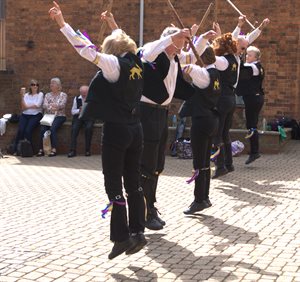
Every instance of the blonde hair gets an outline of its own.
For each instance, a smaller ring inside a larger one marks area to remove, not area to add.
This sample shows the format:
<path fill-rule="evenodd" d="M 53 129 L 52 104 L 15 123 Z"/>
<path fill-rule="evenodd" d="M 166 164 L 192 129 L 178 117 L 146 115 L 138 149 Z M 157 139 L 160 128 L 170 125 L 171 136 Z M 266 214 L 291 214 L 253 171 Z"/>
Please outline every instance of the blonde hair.
<path fill-rule="evenodd" d="M 259 60 L 261 57 L 261 52 L 257 47 L 253 46 L 249 46 L 247 49 L 247 52 L 254 52 L 257 59 Z"/>
<path fill-rule="evenodd" d="M 134 54 L 137 52 L 137 46 L 133 39 L 130 38 L 125 32 L 121 31 L 122 32 L 116 32 L 110 35 L 105 38 L 101 47 L 102 49 L 102 53 L 116 55 L 114 56 L 119 56 L 123 54 L 124 53 L 130 52 Z"/>

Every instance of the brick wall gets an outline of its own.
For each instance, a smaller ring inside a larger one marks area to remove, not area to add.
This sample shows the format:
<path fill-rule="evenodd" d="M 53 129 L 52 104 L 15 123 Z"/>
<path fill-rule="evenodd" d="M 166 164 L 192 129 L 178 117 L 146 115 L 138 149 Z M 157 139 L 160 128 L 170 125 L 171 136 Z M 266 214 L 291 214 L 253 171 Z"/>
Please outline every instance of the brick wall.
<path fill-rule="evenodd" d="M 19 111 L 19 87 L 28 85 L 30 78 L 38 78 L 45 93 L 49 90 L 49 80 L 53 77 L 59 76 L 63 83 L 63 91 L 69 95 L 67 110 L 69 112 L 71 107 L 72 97 L 78 93 L 78 89 L 81 84 L 88 84 L 96 70 L 95 66 L 81 58 L 70 45 L 59 31 L 58 26 L 48 18 L 47 12 L 51 5 L 51 1 L 42 1 L 26 0 L 20 1 L 6 0 L 6 39 L 7 69 L 14 73 L 0 72 L 0 115 L 12 111 Z M 288 115 L 300 119 L 300 103 L 299 98 L 300 76 L 299 53 L 300 1 L 294 0 L 284 2 L 277 0 L 270 1 L 266 0 L 235 0 L 234 2 L 248 17 L 253 24 L 256 20 L 260 22 L 266 17 L 270 17 L 272 23 L 255 43 L 263 52 L 262 62 L 266 70 L 266 79 L 265 83 L 266 95 L 266 102 L 263 115 L 270 119 L 275 116 Z M 61 0 L 60 2 L 67 22 L 71 23 L 74 28 L 86 29 L 94 43 L 97 41 L 100 24 L 98 18 L 100 11 L 106 6 L 107 1 L 97 1 L 75 0 L 69 1 Z M 158 38 L 163 28 L 171 22 L 175 22 L 165 0 L 145 0 L 145 10 L 144 43 Z M 113 10 L 116 19 L 120 26 L 137 41 L 139 32 L 139 0 L 115 0 Z M 172 0 L 174 5 L 185 24 L 191 26 L 194 22 L 199 23 L 210 1 L 190 0 L 186 1 Z M 223 32 L 232 31 L 236 25 L 237 15 L 226 1 L 218 1 L 215 9 L 217 13 L 211 13 L 201 32 L 209 29 L 209 25 L 216 16 L 221 26 Z M 180 102 L 176 101 L 171 109 L 171 115 L 176 111 Z M 34 48 L 28 48 L 28 41 L 34 41 Z M 248 33 L 249 27 L 245 26 L 244 31 Z"/>

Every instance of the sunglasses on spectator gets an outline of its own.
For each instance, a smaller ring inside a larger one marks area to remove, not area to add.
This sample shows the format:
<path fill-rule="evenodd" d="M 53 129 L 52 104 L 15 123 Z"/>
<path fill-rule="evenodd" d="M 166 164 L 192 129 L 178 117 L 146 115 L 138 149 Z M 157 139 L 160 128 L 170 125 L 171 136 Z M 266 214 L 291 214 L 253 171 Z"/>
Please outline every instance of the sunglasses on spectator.
<path fill-rule="evenodd" d="M 39 86 L 39 84 L 36 84 L 32 83 L 31 86 Z"/>

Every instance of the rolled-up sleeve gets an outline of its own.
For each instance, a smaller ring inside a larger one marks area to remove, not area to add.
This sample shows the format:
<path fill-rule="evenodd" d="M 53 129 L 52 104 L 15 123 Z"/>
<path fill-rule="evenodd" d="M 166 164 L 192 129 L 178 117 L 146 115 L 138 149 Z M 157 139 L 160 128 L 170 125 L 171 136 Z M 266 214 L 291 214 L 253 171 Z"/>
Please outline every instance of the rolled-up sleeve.
<path fill-rule="evenodd" d="M 107 80 L 111 82 L 115 82 L 119 79 L 120 73 L 120 67 L 119 62 L 117 57 L 113 55 L 103 54 L 97 51 L 97 47 L 85 36 L 79 31 L 75 32 L 69 24 L 65 24 L 65 26 L 60 29 L 61 31 L 75 49 L 80 56 L 93 63 L 99 67 L 102 71 L 104 76 Z"/>
<path fill-rule="evenodd" d="M 229 63 L 227 59 L 223 56 L 216 56 L 216 60 L 215 64 L 216 68 L 220 71 L 223 71 L 227 69 L 229 65 Z"/>
<path fill-rule="evenodd" d="M 158 40 L 145 44 L 143 48 L 141 49 L 142 57 L 145 61 L 152 62 L 156 59 L 158 55 L 162 53 L 166 48 L 172 44 L 172 40 L 171 36 L 167 36 Z"/>

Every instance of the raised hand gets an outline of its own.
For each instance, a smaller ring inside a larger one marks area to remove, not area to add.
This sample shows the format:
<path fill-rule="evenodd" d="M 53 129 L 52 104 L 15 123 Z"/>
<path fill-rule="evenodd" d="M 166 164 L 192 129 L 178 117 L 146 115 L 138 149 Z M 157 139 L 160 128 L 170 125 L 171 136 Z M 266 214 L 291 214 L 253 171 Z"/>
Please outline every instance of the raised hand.
<path fill-rule="evenodd" d="M 217 36 L 217 34 L 214 30 L 210 30 L 205 33 L 203 34 L 202 35 L 203 38 L 208 40 L 213 39 Z"/>
<path fill-rule="evenodd" d="M 246 17 L 247 19 L 246 15 L 241 15 L 240 17 L 239 15 L 238 22 L 238 27 L 241 28 L 244 24 L 246 21 Z"/>
<path fill-rule="evenodd" d="M 267 26 L 270 22 L 269 18 L 267 18 L 263 20 L 259 27 L 260 31 L 261 30 Z"/>
<path fill-rule="evenodd" d="M 216 35 L 216 37 L 221 36 L 222 32 L 221 34 L 221 29 L 219 24 L 217 22 L 213 22 L 213 30 L 215 31 Z"/>
<path fill-rule="evenodd" d="M 116 22 L 115 21 L 114 17 L 112 13 L 108 11 L 104 11 L 106 12 L 101 13 L 101 17 L 100 17 L 102 21 L 106 21 L 109 26 L 112 30 L 118 29 L 119 28 Z"/>
<path fill-rule="evenodd" d="M 181 49 L 185 43 L 189 42 L 190 35 L 190 30 L 187 28 L 183 29 L 182 29 L 175 33 L 171 35 L 172 40 L 174 45 L 179 49 Z"/>
<path fill-rule="evenodd" d="M 191 28 L 191 35 L 194 36 L 195 36 L 198 30 L 199 26 L 200 25 L 194 24 L 193 24 Z"/>
<path fill-rule="evenodd" d="M 58 25 L 62 28 L 65 24 L 65 23 L 62 12 L 59 5 L 58 6 L 57 2 L 53 1 L 54 7 L 50 8 L 49 11 L 49 15 L 51 19 L 56 21 Z"/>

